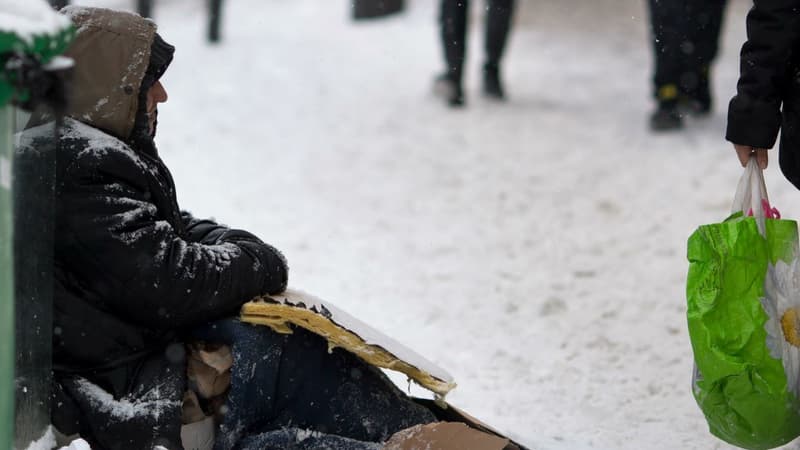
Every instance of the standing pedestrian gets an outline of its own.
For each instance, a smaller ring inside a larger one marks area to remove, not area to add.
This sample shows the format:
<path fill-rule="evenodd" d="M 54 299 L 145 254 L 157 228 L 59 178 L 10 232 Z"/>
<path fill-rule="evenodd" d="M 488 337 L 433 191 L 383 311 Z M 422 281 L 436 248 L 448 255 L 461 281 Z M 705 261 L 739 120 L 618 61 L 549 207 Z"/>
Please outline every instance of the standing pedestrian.
<path fill-rule="evenodd" d="M 223 0 L 208 0 L 208 26 L 207 37 L 209 42 L 214 43 L 220 42 L 221 34 L 220 30 L 221 24 L 222 6 Z M 153 14 L 153 0 L 136 0 L 136 10 L 141 17 L 152 18 Z M 70 4 L 70 0 L 49 0 L 50 4 L 54 9 L 59 10 Z"/>
<path fill-rule="evenodd" d="M 437 78 L 435 88 L 437 94 L 444 98 L 451 107 L 463 106 L 465 100 L 462 83 L 464 62 L 465 60 L 469 2 L 465 0 L 440 0 L 440 27 L 445 60 L 447 67 L 444 73 Z M 487 13 L 484 39 L 485 61 L 482 68 L 483 84 L 483 92 L 487 97 L 498 100 L 506 99 L 500 76 L 500 66 L 510 29 L 514 5 L 514 0 L 487 0 Z"/>

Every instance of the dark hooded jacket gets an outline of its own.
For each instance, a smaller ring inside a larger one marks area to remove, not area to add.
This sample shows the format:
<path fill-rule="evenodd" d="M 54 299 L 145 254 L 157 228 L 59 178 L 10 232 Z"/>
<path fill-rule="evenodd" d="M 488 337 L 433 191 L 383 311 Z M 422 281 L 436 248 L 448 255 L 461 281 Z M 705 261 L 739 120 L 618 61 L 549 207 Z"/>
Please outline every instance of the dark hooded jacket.
<path fill-rule="evenodd" d="M 780 129 L 781 135 L 779 163 L 786 178 L 800 189 L 800 0 L 756 0 L 747 17 L 747 40 L 741 49 L 740 76 L 737 87 L 737 94 L 731 101 L 729 105 L 726 139 L 736 144 L 751 146 L 757 148 L 772 148 Z"/>
<path fill-rule="evenodd" d="M 158 443 L 170 449 L 180 449 L 180 406 L 186 382 L 181 341 L 187 330 L 211 320 L 237 313 L 241 304 L 258 295 L 283 291 L 287 282 L 287 265 L 279 252 L 248 232 L 226 228 L 210 220 L 199 220 L 179 209 L 173 180 L 147 132 L 143 104 L 146 90 L 165 67 L 148 70 L 156 28 L 152 22 L 133 14 L 97 8 L 69 7 L 62 11 L 72 19 L 79 32 L 67 55 L 75 60 L 72 105 L 60 134 L 57 161 L 53 359 L 55 378 L 54 424 L 65 433 L 79 432 L 97 449 L 147 449 Z M 20 142 L 22 149 L 37 149 L 37 140 L 49 138 L 46 125 L 27 129 Z"/>

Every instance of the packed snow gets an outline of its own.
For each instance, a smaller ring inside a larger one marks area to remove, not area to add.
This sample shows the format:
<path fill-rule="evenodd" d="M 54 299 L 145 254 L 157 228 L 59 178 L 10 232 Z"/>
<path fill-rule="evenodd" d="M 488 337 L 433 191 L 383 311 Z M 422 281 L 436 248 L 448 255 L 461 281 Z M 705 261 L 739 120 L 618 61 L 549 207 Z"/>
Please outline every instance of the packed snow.
<path fill-rule="evenodd" d="M 474 2 L 465 110 L 450 110 L 431 95 L 432 79 L 443 68 L 434 0 L 409 0 L 403 15 L 360 23 L 350 20 L 350 1 L 226 1 L 221 44 L 210 47 L 205 41 L 206 11 L 195 0 L 159 0 L 154 11 L 160 34 L 178 50 L 163 80 L 171 99 L 160 108 L 158 145 L 162 156 L 173 171 L 182 208 L 252 231 L 284 252 L 291 266 L 290 285 L 330 301 L 447 369 L 459 384 L 447 400 L 536 450 L 732 449 L 711 435 L 691 395 L 692 356 L 685 319 L 686 240 L 696 226 L 726 218 L 742 169 L 724 135 L 726 105 L 734 90 L 748 0 L 730 1 L 720 57 L 714 69 L 715 113 L 705 120 L 689 120 L 683 132 L 655 136 L 645 129 L 650 102 L 651 59 L 645 1 L 592 0 L 521 1 L 503 70 L 510 101 L 500 105 L 479 97 L 481 2 Z M 779 174 L 774 151 L 766 178 L 772 201 L 786 219 L 800 217 L 799 193 Z M 84 4 L 133 9 L 131 0 L 86 0 Z"/>

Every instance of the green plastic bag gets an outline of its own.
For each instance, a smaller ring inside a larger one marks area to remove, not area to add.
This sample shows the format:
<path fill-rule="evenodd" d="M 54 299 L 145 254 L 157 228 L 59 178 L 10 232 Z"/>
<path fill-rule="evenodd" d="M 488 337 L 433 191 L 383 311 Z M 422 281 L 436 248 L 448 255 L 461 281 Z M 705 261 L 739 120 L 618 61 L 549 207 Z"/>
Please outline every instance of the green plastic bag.
<path fill-rule="evenodd" d="M 800 435 L 800 281 L 800 272 L 797 225 L 795 221 L 777 219 L 777 210 L 770 209 L 761 171 L 752 157 L 737 188 L 732 215 L 721 223 L 700 226 L 689 238 L 687 255 L 690 263 L 687 281 L 687 311 L 689 332 L 695 359 L 693 394 L 707 420 L 711 433 L 729 443 L 748 449 L 769 449 L 785 444 Z"/>

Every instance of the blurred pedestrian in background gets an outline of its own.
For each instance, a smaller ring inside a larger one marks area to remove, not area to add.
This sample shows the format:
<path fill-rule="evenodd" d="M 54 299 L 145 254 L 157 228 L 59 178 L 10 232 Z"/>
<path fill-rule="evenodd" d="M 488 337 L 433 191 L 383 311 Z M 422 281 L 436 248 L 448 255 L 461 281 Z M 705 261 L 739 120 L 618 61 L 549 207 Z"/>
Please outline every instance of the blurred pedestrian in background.
<path fill-rule="evenodd" d="M 220 26 L 223 0 L 207 0 L 209 14 L 208 18 L 209 24 L 207 37 L 209 41 L 215 43 L 220 41 Z M 136 10 L 141 17 L 152 18 L 153 0 L 136 0 Z M 54 9 L 58 10 L 70 4 L 70 0 L 49 0 L 50 4 Z"/>
<path fill-rule="evenodd" d="M 352 15 L 354 20 L 358 20 L 382 18 L 402 12 L 405 6 L 404 0 L 351 0 Z"/>
<path fill-rule="evenodd" d="M 654 56 L 654 93 L 657 103 L 657 108 L 650 117 L 650 128 L 655 131 L 675 130 L 683 127 L 683 113 L 701 116 L 709 114 L 712 108 L 712 96 L 710 86 L 710 67 L 717 54 L 718 43 L 726 0 L 649 0 Z"/>
<path fill-rule="evenodd" d="M 446 66 L 445 72 L 436 79 L 435 88 L 436 93 L 445 99 L 450 106 L 457 107 L 465 104 L 462 82 L 466 48 L 469 2 L 465 0 L 440 0 L 440 18 L 441 36 Z M 482 71 L 483 81 L 483 92 L 487 97 L 499 100 L 505 99 L 505 93 L 500 78 L 500 65 L 510 28 L 514 5 L 514 0 L 486 0 L 486 25 L 484 39 L 485 60 Z"/>
<path fill-rule="evenodd" d="M 733 143 L 741 164 L 745 166 L 751 156 L 755 156 L 761 169 L 766 169 L 768 161 L 768 149 L 772 148 L 780 131 L 779 165 L 785 177 L 800 190 L 800 52 L 800 41 L 798 37 L 798 24 L 800 20 L 800 0 L 755 0 L 747 18 L 747 40 L 742 47 L 740 59 L 740 76 L 737 86 L 737 93 L 729 103 L 726 139 Z"/>

